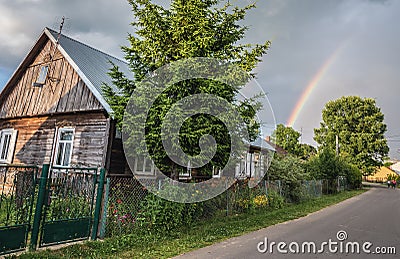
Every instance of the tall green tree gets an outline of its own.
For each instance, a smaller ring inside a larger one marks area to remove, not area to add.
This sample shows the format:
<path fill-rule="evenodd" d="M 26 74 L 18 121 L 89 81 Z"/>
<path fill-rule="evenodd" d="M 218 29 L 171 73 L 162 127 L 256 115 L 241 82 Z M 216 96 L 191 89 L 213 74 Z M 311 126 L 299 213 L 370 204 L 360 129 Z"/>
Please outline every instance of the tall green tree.
<path fill-rule="evenodd" d="M 291 154 L 303 159 L 307 159 L 316 154 L 316 149 L 312 146 L 307 144 L 303 144 L 299 142 L 299 140 L 301 133 L 288 126 L 284 126 L 283 124 L 279 124 L 275 130 L 272 135 L 277 145 L 281 146 L 284 149 Z"/>
<path fill-rule="evenodd" d="M 241 8 L 216 0 L 172 0 L 169 9 L 153 3 L 149 0 L 129 0 L 135 19 L 132 24 L 134 31 L 128 38 L 130 45 L 122 48 L 126 58 L 134 75 L 134 79 L 129 79 L 116 67 L 109 73 L 113 80 L 115 86 L 118 90 L 118 95 L 111 86 L 105 85 L 103 90 L 114 112 L 114 116 L 119 122 L 120 127 L 123 127 L 122 120 L 129 97 L 140 82 L 155 70 L 174 61 L 195 57 L 209 57 L 219 59 L 223 63 L 233 63 L 254 77 L 253 70 L 267 51 L 270 45 L 269 40 L 262 44 L 241 44 L 247 28 L 240 23 L 245 17 L 247 12 L 256 6 L 252 4 Z M 257 102 L 251 99 L 239 101 L 235 98 L 239 88 L 211 80 L 201 79 L 195 79 L 177 83 L 165 90 L 163 94 L 157 98 L 148 114 L 146 130 L 146 145 L 158 167 L 165 173 L 171 172 L 171 177 L 177 179 L 177 171 L 185 169 L 178 166 L 171 160 L 163 149 L 161 137 L 161 127 L 163 119 L 173 105 L 180 100 L 190 95 L 202 93 L 215 95 L 224 99 L 236 107 L 242 116 L 250 135 L 253 139 L 258 135 L 260 125 L 255 121 Z M 212 162 L 202 171 L 208 171 L 213 166 L 222 166 L 229 157 L 230 149 L 229 133 L 221 122 L 214 117 L 203 114 L 199 114 L 185 121 L 180 130 L 179 143 L 184 151 L 191 155 L 196 155 L 200 153 L 199 140 L 205 134 L 210 134 L 217 140 L 217 152 Z M 142 145 L 133 139 L 127 143 L 133 147 Z"/>
<path fill-rule="evenodd" d="M 336 149 L 336 136 L 338 137 L 340 156 L 357 166 L 364 174 L 370 174 L 374 172 L 378 166 L 381 166 L 389 151 L 384 134 L 387 128 L 384 122 L 384 115 L 376 104 L 375 100 L 370 98 L 363 98 L 356 96 L 349 96 L 328 102 L 322 112 L 322 121 L 319 128 L 314 130 L 315 135 L 313 139 L 320 145 L 322 149 L 327 148 L 334 150 Z"/>
<path fill-rule="evenodd" d="M 272 135 L 275 140 L 276 144 L 280 146 L 290 153 L 292 154 L 296 154 L 296 150 L 298 149 L 299 143 L 299 139 L 301 135 L 300 133 L 295 130 L 291 127 L 286 127 L 286 126 L 282 124 L 278 124 L 275 130 Z"/>

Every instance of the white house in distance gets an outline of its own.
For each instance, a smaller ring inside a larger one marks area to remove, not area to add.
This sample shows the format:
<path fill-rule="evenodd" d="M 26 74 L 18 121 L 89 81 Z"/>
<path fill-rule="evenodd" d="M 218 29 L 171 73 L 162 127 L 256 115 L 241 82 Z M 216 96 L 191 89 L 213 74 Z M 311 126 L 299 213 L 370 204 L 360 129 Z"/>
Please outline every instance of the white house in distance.
<path fill-rule="evenodd" d="M 400 174 L 400 162 L 398 162 L 394 163 L 394 164 L 389 167 L 398 174 Z"/>

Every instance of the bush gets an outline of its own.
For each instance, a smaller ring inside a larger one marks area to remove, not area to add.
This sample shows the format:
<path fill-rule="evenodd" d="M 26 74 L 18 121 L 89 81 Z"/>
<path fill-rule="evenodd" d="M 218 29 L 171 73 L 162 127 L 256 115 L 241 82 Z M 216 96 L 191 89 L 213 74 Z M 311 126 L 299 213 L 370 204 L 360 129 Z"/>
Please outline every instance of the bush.
<path fill-rule="evenodd" d="M 323 149 L 318 155 L 309 161 L 306 165 L 306 169 L 313 178 L 318 179 L 325 179 L 333 183 L 340 177 L 345 177 L 348 185 L 348 188 L 353 189 L 359 188 L 361 186 L 362 178 L 362 174 L 360 170 L 354 165 L 342 158 L 337 156 L 332 150 L 327 149 Z M 335 189 L 335 185 L 328 188 Z"/>
<path fill-rule="evenodd" d="M 140 210 L 136 221 L 139 227 L 153 233 L 169 232 L 183 225 L 189 225 L 202 214 L 202 207 L 195 203 L 191 204 L 187 204 L 168 201 L 151 193 L 146 196 L 140 207 Z M 168 192 L 173 194 L 179 191 L 176 187 L 170 186 L 160 192 Z"/>
<path fill-rule="evenodd" d="M 283 190 L 285 194 L 285 196 L 288 202 L 295 203 L 299 203 L 306 200 L 310 198 L 310 196 L 307 191 L 301 180 L 297 180 L 299 181 L 289 181 L 285 182 Z"/>
<path fill-rule="evenodd" d="M 362 173 L 355 165 L 347 164 L 345 171 L 345 175 L 349 189 L 357 189 L 361 188 L 362 184 Z"/>
<path fill-rule="evenodd" d="M 268 201 L 269 206 L 275 209 L 278 209 L 283 207 L 285 203 L 284 198 L 278 194 L 278 193 L 274 191 L 270 191 L 268 194 Z"/>

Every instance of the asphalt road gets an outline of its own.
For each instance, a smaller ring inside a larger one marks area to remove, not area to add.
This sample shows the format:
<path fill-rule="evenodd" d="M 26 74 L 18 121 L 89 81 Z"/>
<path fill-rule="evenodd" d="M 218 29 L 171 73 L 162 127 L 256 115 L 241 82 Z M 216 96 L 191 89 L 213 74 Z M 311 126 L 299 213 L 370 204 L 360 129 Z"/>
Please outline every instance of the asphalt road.
<path fill-rule="evenodd" d="M 220 243 L 210 246 L 176 257 L 177 259 L 192 258 L 400 258 L 400 189 L 392 189 L 374 187 L 370 191 L 314 213 L 302 218 L 273 226 L 242 236 L 230 239 Z M 286 246 L 281 245 L 281 253 L 276 245 L 282 241 Z M 387 254 L 378 254 L 379 251 L 387 250 Z M 396 248 L 396 255 L 388 250 Z M 315 254 L 313 244 L 304 242 L 315 242 Z M 359 247 L 359 254 L 353 252 Z M 272 242 L 276 243 L 271 249 Z M 265 243 L 269 243 L 266 249 Z M 346 235 L 348 239 L 343 239 Z M 341 235 L 337 236 L 339 231 Z"/>

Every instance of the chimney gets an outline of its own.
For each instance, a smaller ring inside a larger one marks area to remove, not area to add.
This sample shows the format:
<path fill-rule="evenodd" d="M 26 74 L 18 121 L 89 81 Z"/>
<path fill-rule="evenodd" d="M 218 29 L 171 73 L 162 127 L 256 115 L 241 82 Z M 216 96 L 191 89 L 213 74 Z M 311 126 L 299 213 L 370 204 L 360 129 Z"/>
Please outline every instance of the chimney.
<path fill-rule="evenodd" d="M 270 136 L 266 136 L 265 139 L 266 141 L 270 142 L 271 138 Z"/>

